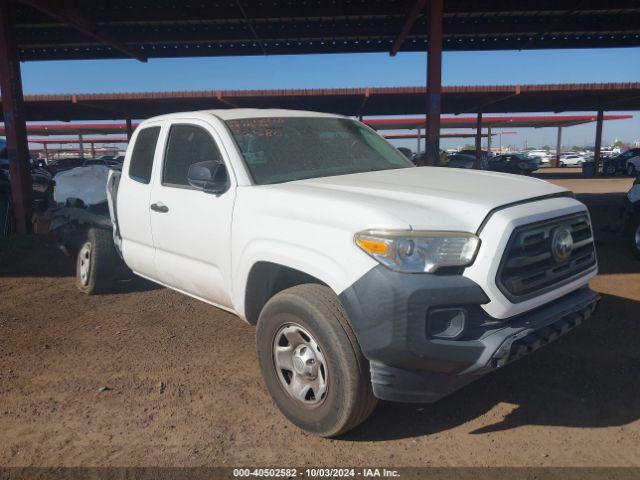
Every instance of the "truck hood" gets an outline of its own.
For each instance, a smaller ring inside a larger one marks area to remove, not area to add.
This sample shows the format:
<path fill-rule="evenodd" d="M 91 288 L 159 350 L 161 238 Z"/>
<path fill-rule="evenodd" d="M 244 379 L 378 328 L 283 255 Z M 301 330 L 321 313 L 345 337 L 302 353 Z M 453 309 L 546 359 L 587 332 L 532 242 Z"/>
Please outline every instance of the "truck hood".
<path fill-rule="evenodd" d="M 417 167 L 302 180 L 277 185 L 291 192 L 301 193 L 300 199 L 314 197 L 328 205 L 343 201 L 350 203 L 354 202 L 367 205 L 371 211 L 382 215 L 373 215 L 379 220 L 392 217 L 412 229 L 434 229 L 475 232 L 492 209 L 512 203 L 534 198 L 566 192 L 565 189 L 542 180 L 523 176 L 491 172 L 432 167 Z"/>

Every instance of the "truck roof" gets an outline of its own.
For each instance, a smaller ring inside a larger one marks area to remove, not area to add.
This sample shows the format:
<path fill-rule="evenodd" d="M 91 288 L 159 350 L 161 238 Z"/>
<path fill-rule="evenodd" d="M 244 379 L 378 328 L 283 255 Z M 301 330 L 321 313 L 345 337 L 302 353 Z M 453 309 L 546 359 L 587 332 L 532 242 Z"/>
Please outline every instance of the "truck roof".
<path fill-rule="evenodd" d="M 279 109 L 234 108 L 236 109 L 216 109 L 171 113 L 150 118 L 145 121 L 162 120 L 175 118 L 200 117 L 204 115 L 213 115 L 223 120 L 229 120 L 253 118 L 286 117 L 315 117 L 338 118 L 345 118 L 341 115 L 301 110 Z"/>

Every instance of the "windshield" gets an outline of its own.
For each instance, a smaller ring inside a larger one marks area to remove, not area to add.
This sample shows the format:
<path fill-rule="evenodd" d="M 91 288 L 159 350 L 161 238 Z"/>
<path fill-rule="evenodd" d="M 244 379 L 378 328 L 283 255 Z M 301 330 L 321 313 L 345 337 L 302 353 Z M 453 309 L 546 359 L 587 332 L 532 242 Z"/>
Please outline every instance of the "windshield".
<path fill-rule="evenodd" d="M 273 117 L 269 118 L 254 118 L 231 120 L 226 122 L 243 154 L 244 160 L 256 184 L 261 185 L 328 176 L 383 170 L 414 167 L 411 162 L 376 133 L 358 122 L 341 118 L 295 117 Z"/>

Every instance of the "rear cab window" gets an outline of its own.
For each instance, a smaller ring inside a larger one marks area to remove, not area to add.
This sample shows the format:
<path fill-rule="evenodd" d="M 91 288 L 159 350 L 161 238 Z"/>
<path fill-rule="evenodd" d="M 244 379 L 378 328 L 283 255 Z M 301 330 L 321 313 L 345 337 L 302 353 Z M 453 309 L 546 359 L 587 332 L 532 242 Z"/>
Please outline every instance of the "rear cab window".
<path fill-rule="evenodd" d="M 129 177 L 133 180 L 145 184 L 150 183 L 153 164 L 157 142 L 160 132 L 160 126 L 155 126 L 142 129 L 138 134 L 136 138 L 129 166 Z"/>

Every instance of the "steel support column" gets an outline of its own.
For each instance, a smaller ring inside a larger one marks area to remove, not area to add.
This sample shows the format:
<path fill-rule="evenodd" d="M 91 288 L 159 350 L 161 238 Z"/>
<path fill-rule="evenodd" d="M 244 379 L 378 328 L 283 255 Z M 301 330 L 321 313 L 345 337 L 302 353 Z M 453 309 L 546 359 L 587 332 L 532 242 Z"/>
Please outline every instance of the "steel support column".
<path fill-rule="evenodd" d="M 91 155 L 92 159 L 96 159 L 95 143 L 91 142 L 90 147 L 91 145 Z"/>
<path fill-rule="evenodd" d="M 27 233 L 29 229 L 32 206 L 32 182 L 28 164 L 29 152 L 25 118 L 21 74 L 16 42 L 16 37 L 11 20 L 9 0 L 0 0 L 0 90 L 2 94 L 2 101 L 9 167 L 13 209 L 17 233 Z"/>
<path fill-rule="evenodd" d="M 594 157 L 594 176 L 599 175 L 599 171 L 601 156 L 601 144 L 602 140 L 603 120 L 604 115 L 602 110 L 597 111 L 596 130 L 595 146 Z"/>
<path fill-rule="evenodd" d="M 477 116 L 476 126 L 475 147 L 475 154 L 474 169 L 481 169 L 482 167 L 481 156 L 482 158 L 482 147 L 481 143 L 482 137 L 482 113 L 478 111 Z"/>
<path fill-rule="evenodd" d="M 420 154 L 421 148 L 421 133 L 422 133 L 420 128 L 418 128 L 417 131 L 417 147 L 416 156 L 417 158 Z"/>
<path fill-rule="evenodd" d="M 492 154 L 491 150 L 492 146 L 492 130 L 490 126 L 489 126 L 487 130 L 487 151 L 488 155 L 491 155 Z"/>
<path fill-rule="evenodd" d="M 48 147 L 46 143 L 44 144 L 43 145 L 44 149 L 45 161 L 47 161 L 47 163 L 49 158 L 48 151 Z"/>
<path fill-rule="evenodd" d="M 554 164 L 553 166 L 557 168 L 560 164 L 560 158 L 562 146 L 562 126 L 558 126 L 557 129 L 556 155 L 554 160 Z"/>
<path fill-rule="evenodd" d="M 127 118 L 126 121 L 126 131 L 127 141 L 129 142 L 131 139 L 133 131 L 132 126 L 132 122 L 131 118 Z"/>
<path fill-rule="evenodd" d="M 80 158 L 83 159 L 84 159 L 84 147 L 83 136 L 82 134 L 78 134 L 79 154 Z"/>
<path fill-rule="evenodd" d="M 441 101 L 441 78 L 443 33 L 443 0 L 429 0 L 428 13 L 429 18 L 428 29 L 427 82 L 427 119 L 425 149 L 425 164 L 430 165 L 440 165 L 439 148 Z"/>

